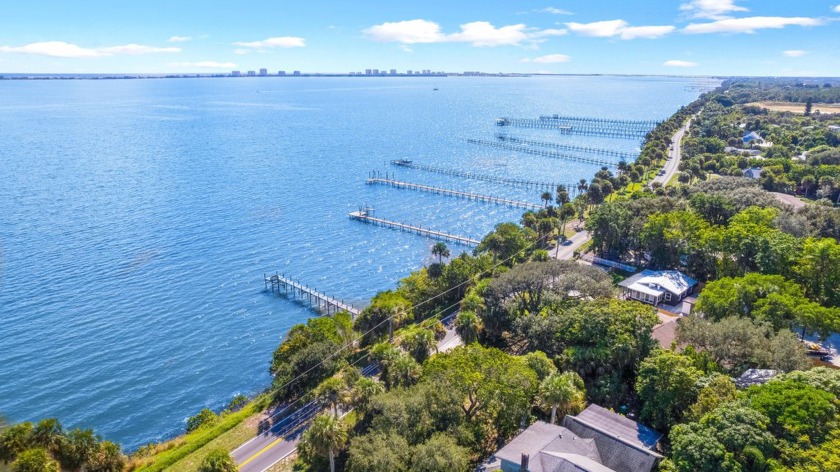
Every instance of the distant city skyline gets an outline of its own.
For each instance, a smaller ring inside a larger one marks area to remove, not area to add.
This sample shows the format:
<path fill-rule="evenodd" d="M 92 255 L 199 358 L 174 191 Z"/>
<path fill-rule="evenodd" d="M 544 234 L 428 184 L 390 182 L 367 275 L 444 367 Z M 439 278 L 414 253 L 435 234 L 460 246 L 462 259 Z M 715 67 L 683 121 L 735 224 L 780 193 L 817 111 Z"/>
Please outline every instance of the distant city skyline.
<path fill-rule="evenodd" d="M 604 74 L 840 76 L 840 0 L 815 0 L 799 3 L 777 0 L 643 0 L 635 2 L 590 1 L 450 2 L 432 0 L 422 3 L 375 0 L 361 4 L 316 1 L 282 4 L 260 0 L 243 7 L 219 0 L 168 2 L 158 0 L 122 5 L 102 0 L 90 0 L 81 5 L 66 2 L 37 0 L 6 4 L 0 23 L 0 73 L 125 73 L 132 74 L 223 73 L 267 70 L 266 75 L 287 72 L 347 74 L 383 66 L 385 71 L 425 70 L 450 72 Z"/>

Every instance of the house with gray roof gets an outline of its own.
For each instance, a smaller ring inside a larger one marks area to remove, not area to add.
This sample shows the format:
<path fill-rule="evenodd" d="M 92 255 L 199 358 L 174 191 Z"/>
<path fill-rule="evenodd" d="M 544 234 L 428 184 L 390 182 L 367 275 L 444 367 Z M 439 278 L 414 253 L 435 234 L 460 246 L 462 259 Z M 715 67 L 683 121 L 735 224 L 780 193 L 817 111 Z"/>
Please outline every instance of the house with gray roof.
<path fill-rule="evenodd" d="M 529 472 L 649 472 L 662 456 L 653 450 L 663 434 L 596 405 L 591 405 L 577 416 L 566 415 L 561 426 L 539 421 L 533 424 L 496 453 L 490 463 L 483 469 L 488 470 L 500 469 L 504 472 L 519 472 L 524 469 Z"/>
<path fill-rule="evenodd" d="M 743 136 L 742 140 L 745 144 L 752 143 L 761 143 L 765 140 L 757 133 L 758 132 L 752 131 L 748 133 L 747 133 Z"/>
<path fill-rule="evenodd" d="M 693 292 L 698 282 L 677 270 L 645 270 L 622 281 L 618 284 L 622 289 L 624 297 L 656 306 L 664 302 L 675 305 Z"/>

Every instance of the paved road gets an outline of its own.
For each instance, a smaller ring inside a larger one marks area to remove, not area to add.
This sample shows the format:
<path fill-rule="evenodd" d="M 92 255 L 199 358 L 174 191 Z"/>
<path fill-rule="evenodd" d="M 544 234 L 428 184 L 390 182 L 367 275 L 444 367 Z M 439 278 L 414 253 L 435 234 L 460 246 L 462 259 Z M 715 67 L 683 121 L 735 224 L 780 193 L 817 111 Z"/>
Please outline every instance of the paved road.
<path fill-rule="evenodd" d="M 807 203 L 801 200 L 795 196 L 778 192 L 771 192 L 778 200 L 791 206 L 797 209 L 804 207 Z"/>
<path fill-rule="evenodd" d="M 666 185 L 678 170 L 681 157 L 681 141 L 691 124 L 691 119 L 689 119 L 683 127 L 678 130 L 672 138 L 672 146 L 668 154 L 670 159 L 666 160 L 663 170 L 665 171 L 664 175 L 658 176 L 653 179 L 649 185 L 650 186 L 657 182 L 661 183 L 663 186 Z"/>
<path fill-rule="evenodd" d="M 266 430 L 242 445 L 231 453 L 241 472 L 263 472 L 295 451 L 303 433 L 311 421 L 322 409 L 314 401 L 305 404 L 279 407 L 267 418 L 267 424 L 272 424 Z M 446 330 L 446 335 L 438 343 L 437 348 L 439 352 L 445 352 L 463 344 L 460 338 L 454 330 L 454 321 L 455 313 L 441 320 Z M 377 366 L 369 365 L 361 370 L 364 376 L 372 376 L 378 373 Z"/>
<path fill-rule="evenodd" d="M 563 243 L 556 247 L 550 254 L 551 257 L 561 260 L 567 260 L 572 259 L 575 251 L 577 250 L 591 239 L 590 234 L 586 231 L 582 231 L 573 235 Z"/>

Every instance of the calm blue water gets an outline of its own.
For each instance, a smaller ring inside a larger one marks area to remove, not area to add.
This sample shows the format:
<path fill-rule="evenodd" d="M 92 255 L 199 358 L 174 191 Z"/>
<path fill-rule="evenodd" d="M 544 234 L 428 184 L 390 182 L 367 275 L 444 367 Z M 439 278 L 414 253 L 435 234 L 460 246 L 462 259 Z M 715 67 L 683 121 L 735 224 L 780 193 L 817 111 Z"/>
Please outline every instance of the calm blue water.
<path fill-rule="evenodd" d="M 90 427 L 130 449 L 147 442 L 167 438 L 183 430 L 185 418 L 204 406 L 219 409 L 236 393 L 254 394 L 271 383 L 267 370 L 271 353 L 289 327 L 313 314 L 298 304 L 263 293 L 262 273 L 280 271 L 359 305 L 428 261 L 432 240 L 350 221 L 346 214 L 364 203 L 376 206 L 376 215 L 479 238 L 501 221 L 518 220 L 521 210 L 363 183 L 370 170 L 395 170 L 397 177 L 412 181 L 539 202 L 538 192 L 386 166 L 394 158 L 514 178 L 569 182 L 591 177 L 598 167 L 468 145 L 465 138 L 493 139 L 496 116 L 533 117 L 546 113 L 637 119 L 663 119 L 698 95 L 685 89 L 688 79 L 655 78 L 557 77 L 539 78 L 354 79 L 350 78 L 125 80 L 111 81 L 0 81 L 0 413 L 16 421 L 56 416 L 67 426 Z M 511 134 L 574 144 L 637 151 L 639 142 L 579 137 L 557 138 L 549 132 L 508 129 Z"/>

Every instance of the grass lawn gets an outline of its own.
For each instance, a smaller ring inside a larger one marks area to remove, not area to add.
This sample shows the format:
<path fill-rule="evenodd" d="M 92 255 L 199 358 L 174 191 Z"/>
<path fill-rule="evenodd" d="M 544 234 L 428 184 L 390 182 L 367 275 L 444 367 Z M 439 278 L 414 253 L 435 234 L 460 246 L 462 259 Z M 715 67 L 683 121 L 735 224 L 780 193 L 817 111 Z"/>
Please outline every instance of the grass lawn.
<path fill-rule="evenodd" d="M 201 463 L 210 451 L 218 448 L 222 448 L 231 451 L 256 435 L 259 422 L 262 417 L 262 411 L 249 417 L 234 427 L 172 465 L 166 470 L 176 472 L 189 472 L 197 470 Z"/>

